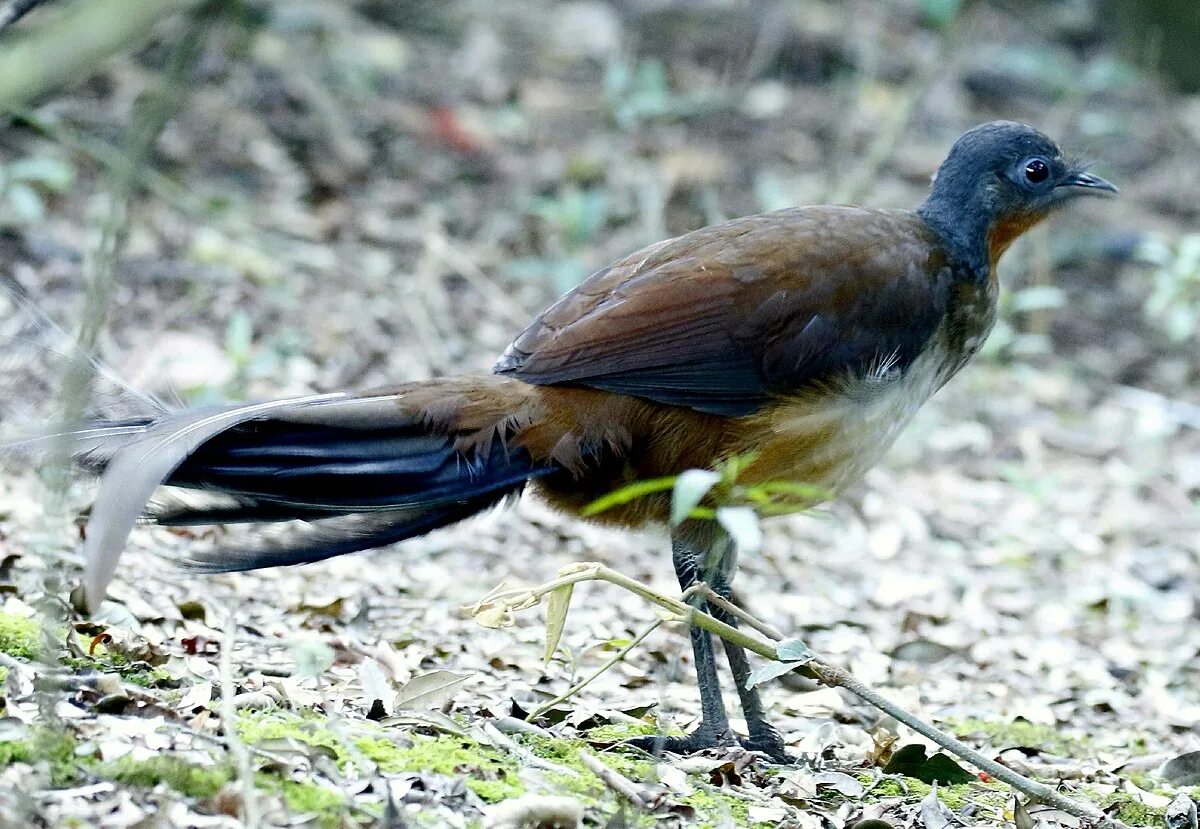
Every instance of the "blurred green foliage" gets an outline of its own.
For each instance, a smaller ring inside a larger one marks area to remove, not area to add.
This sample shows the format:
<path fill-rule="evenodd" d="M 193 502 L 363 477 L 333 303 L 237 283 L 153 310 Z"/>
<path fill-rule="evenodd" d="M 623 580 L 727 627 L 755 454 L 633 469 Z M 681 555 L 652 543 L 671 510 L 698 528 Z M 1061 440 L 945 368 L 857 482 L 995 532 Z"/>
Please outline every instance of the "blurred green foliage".
<path fill-rule="evenodd" d="M 624 130 L 633 130 L 646 121 L 663 120 L 675 120 L 710 110 L 721 101 L 726 93 L 715 88 L 687 93 L 676 92 L 671 87 L 664 64 L 656 59 L 644 59 L 636 63 L 614 60 L 608 64 L 604 81 L 606 101 L 611 116 L 618 127 Z"/>
<path fill-rule="evenodd" d="M 1194 342 L 1200 329 L 1200 233 L 1184 235 L 1173 241 L 1159 235 L 1149 237 L 1138 248 L 1137 255 L 1140 260 L 1153 266 L 1153 285 L 1143 307 L 1147 316 L 1173 343 Z"/>
<path fill-rule="evenodd" d="M 69 189 L 75 178 L 74 168 L 67 161 L 47 156 L 33 156 L 16 160 L 7 164 L 0 163 L 0 229 L 33 225 L 43 220 L 46 214 L 46 201 L 49 196 L 64 193 Z"/>

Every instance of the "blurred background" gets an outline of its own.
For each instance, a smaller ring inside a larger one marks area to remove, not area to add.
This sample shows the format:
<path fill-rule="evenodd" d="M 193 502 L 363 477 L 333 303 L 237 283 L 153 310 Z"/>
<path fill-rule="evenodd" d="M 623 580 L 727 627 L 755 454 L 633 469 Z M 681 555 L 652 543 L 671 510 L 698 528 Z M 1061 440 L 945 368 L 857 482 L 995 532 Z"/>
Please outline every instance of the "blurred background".
<path fill-rule="evenodd" d="M 104 354 L 143 388 L 195 397 L 260 395 L 288 388 L 360 385 L 483 368 L 535 311 L 603 264 L 647 243 L 730 217 L 797 204 L 836 202 L 912 207 L 955 136 L 980 121 L 1003 117 L 1033 123 L 1122 185 L 1117 204 L 1090 203 L 1023 242 L 1005 261 L 1005 316 L 990 345 L 989 360 L 1063 359 L 1097 379 L 1144 385 L 1174 396 L 1195 384 L 1199 298 L 1194 233 L 1200 206 L 1200 12 L 1194 3 L 1070 0 L 960 4 L 951 0 L 898 2 L 458 2 L 212 3 L 201 18 L 147 19 L 111 35 L 119 55 L 45 89 L 23 85 L 20 73 L 46 78 L 39 64 L 7 62 L 0 99 L 14 115 L 0 138 L 4 272 L 67 324 L 114 193 L 110 180 L 138 125 L 166 120 L 135 174 L 128 231 L 113 278 Z M 73 6 L 53 2 L 5 34 L 8 41 Z"/>
<path fill-rule="evenodd" d="M 937 719 L 1017 718 L 1089 734 L 1091 757 L 1198 748 L 1200 625 L 1200 4 L 1186 0 L 794 2 L 300 0 L 292 2 L 47 2 L 0 36 L 0 283 L 0 440 L 47 424 L 84 400 L 59 391 L 76 337 L 136 389 L 189 404 L 382 384 L 485 369 L 535 312 L 597 268 L 650 242 L 739 215 L 822 201 L 914 207 L 955 137 L 976 123 L 1001 118 L 1032 123 L 1121 187 L 1119 200 L 1086 200 L 1018 242 L 1002 262 L 1002 317 L 983 355 L 925 409 L 884 465 L 840 505 L 772 525 L 765 556 L 747 561 L 742 581 L 761 615 Z M 141 621 L 165 617 L 164 648 L 198 622 L 170 609 L 191 600 L 238 602 L 261 638 L 246 646 L 260 665 L 288 658 L 275 641 L 300 629 L 339 637 L 348 650 L 385 639 L 418 664 L 484 671 L 500 694 L 537 702 L 629 637 L 650 612 L 637 601 L 599 591 L 567 628 L 576 662 L 539 666 L 538 621 L 485 634 L 454 611 L 504 578 L 542 581 L 569 562 L 593 558 L 670 587 L 662 540 L 613 536 L 525 504 L 512 514 L 387 551 L 284 573 L 185 580 L 156 554 L 206 540 L 204 533 L 141 532 L 113 594 Z M 26 469 L 0 475 L 0 575 L 24 601 L 46 589 L 30 550 L 47 544 L 74 562 L 70 522 L 45 523 L 41 485 Z M 686 720 L 695 689 L 671 694 L 687 637 L 661 632 L 583 698 L 643 700 Z M 800 687 L 774 691 L 773 704 L 798 740 L 812 733 L 813 716 L 853 724 L 850 702 L 804 705 Z M 93 405 L 137 411 L 141 403 L 102 379 Z M 817 749 L 855 744 L 842 732 Z"/>

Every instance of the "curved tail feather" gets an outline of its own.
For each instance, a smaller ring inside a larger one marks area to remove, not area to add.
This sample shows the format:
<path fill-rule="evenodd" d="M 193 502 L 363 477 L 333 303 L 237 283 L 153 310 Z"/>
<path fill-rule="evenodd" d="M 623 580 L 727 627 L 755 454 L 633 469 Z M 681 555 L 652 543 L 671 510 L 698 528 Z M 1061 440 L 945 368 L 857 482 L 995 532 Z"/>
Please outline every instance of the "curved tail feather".
<path fill-rule="evenodd" d="M 523 448 L 505 444 L 504 435 L 487 433 L 485 441 L 448 427 L 434 428 L 421 415 L 399 405 L 403 393 L 359 398 L 333 394 L 172 415 L 153 421 L 101 422 L 79 433 L 76 458 L 83 467 L 101 473 L 101 486 L 85 531 L 86 591 L 89 607 L 101 601 L 133 525 L 142 514 L 159 523 L 178 526 L 208 523 L 295 522 L 287 531 L 241 546 L 221 547 L 186 563 L 205 571 L 229 571 L 310 562 L 397 542 L 464 519 L 521 492 L 527 480 L 558 471 L 557 464 L 535 462 Z M 198 491 L 195 496 L 150 500 L 161 485 Z"/>

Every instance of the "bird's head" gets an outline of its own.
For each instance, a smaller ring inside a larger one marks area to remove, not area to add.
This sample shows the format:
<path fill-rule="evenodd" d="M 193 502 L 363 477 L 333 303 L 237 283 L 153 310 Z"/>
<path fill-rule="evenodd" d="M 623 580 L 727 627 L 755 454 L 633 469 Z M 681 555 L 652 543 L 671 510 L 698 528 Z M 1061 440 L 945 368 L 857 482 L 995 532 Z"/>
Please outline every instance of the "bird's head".
<path fill-rule="evenodd" d="M 991 267 L 1012 241 L 1057 208 L 1081 195 L 1114 194 L 1118 189 L 1108 181 L 1090 173 L 1083 162 L 1065 159 L 1057 143 L 1028 125 L 999 120 L 975 127 L 961 136 L 935 174 L 929 195 L 918 212 L 955 248 L 974 257 L 983 251 Z"/>

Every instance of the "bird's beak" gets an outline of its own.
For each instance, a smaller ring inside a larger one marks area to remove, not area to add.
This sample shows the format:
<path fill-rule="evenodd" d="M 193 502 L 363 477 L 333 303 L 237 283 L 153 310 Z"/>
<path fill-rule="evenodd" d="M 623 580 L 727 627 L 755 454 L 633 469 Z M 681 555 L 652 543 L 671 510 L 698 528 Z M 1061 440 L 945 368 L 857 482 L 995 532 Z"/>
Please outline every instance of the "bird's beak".
<path fill-rule="evenodd" d="M 1073 191 L 1064 191 L 1063 195 L 1085 195 L 1089 194 L 1098 195 L 1105 193 L 1119 194 L 1119 190 L 1116 186 L 1107 180 L 1088 172 L 1082 168 L 1077 168 L 1069 173 L 1065 179 L 1058 184 L 1055 188 L 1081 188 Z"/>

